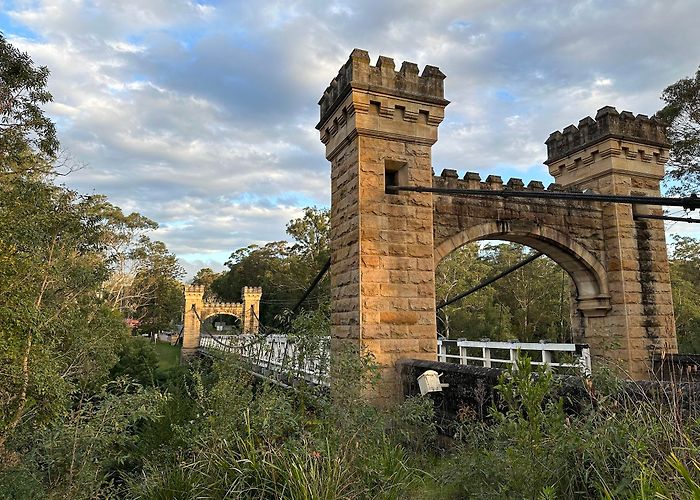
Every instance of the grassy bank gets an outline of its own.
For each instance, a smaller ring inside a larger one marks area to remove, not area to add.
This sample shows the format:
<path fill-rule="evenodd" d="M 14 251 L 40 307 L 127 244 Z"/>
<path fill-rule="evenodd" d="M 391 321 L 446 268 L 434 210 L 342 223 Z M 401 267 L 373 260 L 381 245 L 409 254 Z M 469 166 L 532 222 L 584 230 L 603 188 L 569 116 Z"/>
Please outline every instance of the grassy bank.
<path fill-rule="evenodd" d="M 155 343 L 155 350 L 158 362 L 158 369 L 162 371 L 166 371 L 179 366 L 180 360 L 180 356 L 181 346 L 174 346 L 168 343 L 162 342 Z"/>

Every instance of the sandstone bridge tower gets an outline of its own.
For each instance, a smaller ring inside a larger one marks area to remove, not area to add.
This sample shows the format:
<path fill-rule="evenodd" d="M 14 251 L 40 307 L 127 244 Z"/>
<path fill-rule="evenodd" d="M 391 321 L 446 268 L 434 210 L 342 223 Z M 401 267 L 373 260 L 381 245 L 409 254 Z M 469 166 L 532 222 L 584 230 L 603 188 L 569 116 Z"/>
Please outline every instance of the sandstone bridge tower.
<path fill-rule="evenodd" d="M 647 376 L 651 352 L 677 350 L 663 222 L 634 218 L 635 212 L 659 212 L 656 208 L 584 201 L 479 197 L 457 198 L 438 194 L 390 191 L 391 186 L 438 186 L 487 190 L 545 191 L 543 182 L 531 181 L 526 187 L 519 178 L 505 182 L 493 174 L 482 181 L 480 175 L 469 171 L 461 180 L 455 170 L 444 170 L 439 177 L 432 173 L 431 152 L 448 101 L 444 99 L 443 75 L 437 67 L 427 65 L 421 74 L 416 64 L 404 62 L 397 72 L 392 58 L 380 57 L 373 67 L 366 51 L 355 49 L 321 97 L 319 131 L 331 168 L 331 247 L 332 351 L 349 342 L 372 351 L 381 368 L 381 382 L 371 396 L 379 406 L 400 398 L 398 361 L 403 358 L 436 359 L 435 267 L 443 257 L 468 242 L 490 239 L 518 242 L 544 252 L 566 270 L 575 284 L 574 319 L 577 341 L 590 342 L 593 356 L 611 358 L 634 379 Z M 669 147 L 662 126 L 650 118 L 605 107 L 597 115 L 549 136 L 547 165 L 555 179 L 547 191 L 591 189 L 599 193 L 657 195 Z"/>
<path fill-rule="evenodd" d="M 241 291 L 241 303 L 215 302 L 204 300 L 205 287 L 201 285 L 185 285 L 183 288 L 185 300 L 183 317 L 182 350 L 182 356 L 183 360 L 196 352 L 199 347 L 202 323 L 212 316 L 223 314 L 237 317 L 241 323 L 241 333 L 250 334 L 257 334 L 259 329 L 259 311 L 262 289 L 258 287 L 244 287 Z"/>

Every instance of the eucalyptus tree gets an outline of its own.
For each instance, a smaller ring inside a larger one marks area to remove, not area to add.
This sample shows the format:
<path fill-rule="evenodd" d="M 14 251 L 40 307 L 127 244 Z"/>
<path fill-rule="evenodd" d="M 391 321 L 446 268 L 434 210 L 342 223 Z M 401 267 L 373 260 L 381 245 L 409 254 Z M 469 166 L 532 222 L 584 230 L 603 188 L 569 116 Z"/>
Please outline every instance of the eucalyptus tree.
<path fill-rule="evenodd" d="M 663 91 L 662 98 L 667 104 L 656 115 L 668 124 L 667 134 L 671 144 L 669 167 L 668 173 L 675 183 L 670 191 L 682 193 L 700 191 L 700 68 L 694 76 L 683 78 L 668 87 Z"/>
<path fill-rule="evenodd" d="M 59 144 L 54 123 L 44 113 L 42 106 L 52 101 L 52 95 L 46 88 L 49 72 L 45 66 L 36 67 L 29 55 L 12 46 L 0 32 L 0 175 L 5 176 L 24 171 L 44 173 L 51 172 L 59 151 Z"/>

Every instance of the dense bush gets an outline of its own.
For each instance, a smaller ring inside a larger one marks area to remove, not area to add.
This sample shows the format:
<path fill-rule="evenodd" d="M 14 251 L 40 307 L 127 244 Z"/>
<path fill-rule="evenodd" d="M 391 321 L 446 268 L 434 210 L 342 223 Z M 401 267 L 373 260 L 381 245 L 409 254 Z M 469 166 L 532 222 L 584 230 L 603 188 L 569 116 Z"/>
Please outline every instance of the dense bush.
<path fill-rule="evenodd" d="M 437 483 L 441 486 L 436 498 L 650 498 L 697 498 L 700 493 L 700 415 L 682 414 L 666 402 L 627 400 L 599 393 L 581 413 L 573 417 L 566 414 L 561 400 L 552 400 L 547 396 L 552 393 L 556 382 L 549 373 L 533 373 L 529 363 L 520 361 L 517 371 L 502 376 L 498 389 L 507 405 L 506 412 L 491 411 L 493 424 L 487 424 L 468 417 L 474 413 L 464 412 L 465 418 L 458 427 L 459 442 L 453 455 L 441 465 Z M 600 386 L 611 386 L 610 381 L 600 381 Z"/>
<path fill-rule="evenodd" d="M 388 411 L 377 410 L 362 401 L 362 384 L 342 384 L 325 398 L 301 388 L 291 391 L 253 377 L 233 358 L 214 360 L 204 358 L 185 370 L 174 370 L 155 385 L 140 385 L 121 377 L 106 384 L 93 396 L 74 402 L 73 409 L 60 424 L 29 434 L 17 442 L 17 461 L 0 472 L 0 498 L 72 498 L 117 497 L 150 499 L 239 498 L 596 498 L 696 498 L 700 493 L 700 417 L 652 400 L 634 401 L 608 396 L 601 388 L 615 385 L 613 380 L 596 380 L 591 384 L 600 389 L 576 417 L 565 413 L 562 401 L 552 398 L 557 380 L 521 361 L 518 371 L 502 375 L 498 389 L 506 411 L 492 410 L 487 424 L 472 411 L 462 411 L 451 438 L 437 436 L 431 399 L 415 397 Z M 372 383 L 372 358 L 349 351 L 339 363 L 348 378 Z M 143 344 L 125 351 L 126 359 L 143 350 Z"/>

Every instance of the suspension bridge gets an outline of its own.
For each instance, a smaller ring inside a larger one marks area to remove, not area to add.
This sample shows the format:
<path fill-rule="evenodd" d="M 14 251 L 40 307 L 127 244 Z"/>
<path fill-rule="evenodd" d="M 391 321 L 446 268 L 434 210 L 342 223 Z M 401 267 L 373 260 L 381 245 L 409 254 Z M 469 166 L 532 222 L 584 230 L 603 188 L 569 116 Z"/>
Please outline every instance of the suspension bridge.
<path fill-rule="evenodd" d="M 321 97 L 318 128 L 331 168 L 331 258 L 314 283 L 327 271 L 331 276 L 331 335 L 304 347 L 302 338 L 261 332 L 258 318 L 261 289 L 243 288 L 241 304 L 214 304 L 203 301 L 204 290 L 187 286 L 182 351 L 187 356 L 200 349 L 233 352 L 248 360 L 257 372 L 283 380 L 302 379 L 317 385 L 329 384 L 328 365 L 334 351 L 350 345 L 371 352 L 379 366 L 380 381 L 368 397 L 379 406 L 390 405 L 403 397 L 405 363 L 447 369 L 450 365 L 488 370 L 511 366 L 518 351 L 528 353 L 533 361 L 554 370 L 571 370 L 586 374 L 600 361 L 611 362 L 632 380 L 648 379 L 654 371 L 654 359 L 671 359 L 678 353 L 664 225 L 664 206 L 680 207 L 688 211 L 700 208 L 700 200 L 695 195 L 679 198 L 661 197 L 659 188 L 670 149 L 663 124 L 655 119 L 607 106 L 546 138 L 546 165 L 554 181 L 546 188 L 540 181 L 503 180 L 498 176 L 467 172 L 462 179 L 456 170 L 447 169 L 435 176 L 430 156 L 448 102 L 444 96 L 444 74 L 436 67 L 427 65 L 421 74 L 416 64 L 405 61 L 397 72 L 393 59 L 381 56 L 373 66 L 366 51 L 355 49 Z M 547 254 L 573 278 L 572 344 L 527 343 L 437 338 L 436 310 L 451 302 L 435 303 L 435 269 L 440 260 L 466 243 L 494 239 L 527 245 L 537 252 L 530 261 Z M 209 315 L 234 311 L 243 318 L 240 336 L 200 335 L 200 325 Z M 673 217 L 691 223 L 698 219 Z"/>

